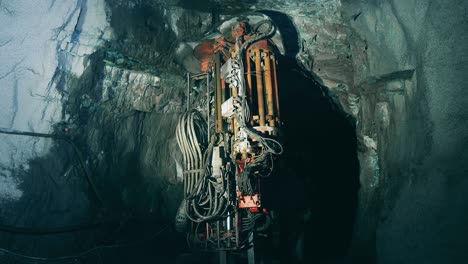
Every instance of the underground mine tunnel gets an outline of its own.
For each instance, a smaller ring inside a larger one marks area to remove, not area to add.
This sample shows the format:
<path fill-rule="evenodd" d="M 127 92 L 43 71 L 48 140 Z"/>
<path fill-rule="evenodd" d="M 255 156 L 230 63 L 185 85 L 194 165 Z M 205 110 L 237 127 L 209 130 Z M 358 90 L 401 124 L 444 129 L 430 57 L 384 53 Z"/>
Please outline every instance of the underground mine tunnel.
<path fill-rule="evenodd" d="M 328 0 L 56 0 L 1 0 L 0 11 L 0 263 L 12 264 L 79 263 L 251 263 L 465 263 L 468 258 L 468 148 L 467 35 L 468 22 L 466 1 Z"/>

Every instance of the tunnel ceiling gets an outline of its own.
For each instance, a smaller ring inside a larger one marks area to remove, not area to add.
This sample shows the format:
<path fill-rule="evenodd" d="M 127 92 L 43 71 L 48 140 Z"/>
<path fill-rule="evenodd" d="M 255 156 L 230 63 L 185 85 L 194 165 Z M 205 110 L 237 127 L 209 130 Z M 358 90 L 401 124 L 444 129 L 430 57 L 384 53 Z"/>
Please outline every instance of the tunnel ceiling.
<path fill-rule="evenodd" d="M 286 29 L 280 33 L 288 46 L 284 59 L 302 76 L 318 87 L 324 88 L 320 92 L 355 128 L 359 166 L 359 187 L 357 213 L 353 223 L 353 237 L 347 256 L 357 263 L 450 263 L 466 257 L 467 184 L 466 175 L 468 114 L 466 108 L 467 25 L 465 0 L 446 4 L 435 1 L 374 1 L 370 3 L 348 0 L 283 1 L 277 0 L 240 1 L 139 0 L 135 1 L 105 0 L 45 0 L 33 6 L 26 0 L 0 2 L 0 86 L 2 112 L 0 125 L 0 247 L 11 251 L 0 250 L 0 263 L 24 263 L 25 259 L 10 252 L 32 256 L 52 257 L 75 254 L 95 245 L 144 238 L 146 234 L 158 234 L 162 239 L 141 248 L 150 251 L 164 240 L 170 248 L 163 257 L 155 253 L 154 258 L 166 263 L 174 263 L 170 256 L 179 254 L 180 238 L 173 232 L 171 224 L 181 198 L 182 164 L 173 132 L 185 105 L 186 72 L 195 62 L 191 50 L 224 20 L 260 10 Z M 110 263 L 130 263 L 131 257 L 143 253 L 129 251 L 121 256 L 103 253 Z M 62 227 L 81 230 L 53 235 L 30 235 L 35 232 L 46 232 Z M 311 205 L 308 212 L 320 218 L 322 212 Z M 333 151 L 328 157 L 334 159 Z"/>
<path fill-rule="evenodd" d="M 234 0 L 222 1 L 215 0 L 207 1 L 196 0 L 196 1 L 183 0 L 175 1 L 175 5 L 177 5 L 187 9 L 196 10 L 204 12 L 210 12 L 229 13 L 233 14 L 234 13 L 244 12 L 250 9 L 254 6 L 257 1 L 238 1 Z"/>

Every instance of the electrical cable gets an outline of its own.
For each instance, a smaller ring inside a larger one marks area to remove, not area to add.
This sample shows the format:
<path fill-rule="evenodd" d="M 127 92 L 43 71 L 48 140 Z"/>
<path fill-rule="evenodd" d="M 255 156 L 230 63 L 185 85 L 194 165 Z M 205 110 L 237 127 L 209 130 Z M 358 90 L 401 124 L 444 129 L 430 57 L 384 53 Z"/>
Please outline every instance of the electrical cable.
<path fill-rule="evenodd" d="M 202 153 L 202 149 L 206 144 L 203 140 L 206 136 L 204 135 L 206 124 L 200 113 L 197 111 L 193 111 L 183 114 L 179 120 L 176 130 L 176 136 L 179 147 L 183 155 L 185 165 L 184 190 L 184 194 L 186 198 L 192 198 L 198 182 L 204 173 L 203 169 L 204 167 L 204 161 Z M 195 127 L 198 128 L 199 135 L 197 135 Z M 202 141 L 198 141 L 201 137 Z"/>
<path fill-rule="evenodd" d="M 105 245 L 97 246 L 81 252 L 75 255 L 64 256 L 58 257 L 51 257 L 53 258 L 46 257 L 30 256 L 15 252 L 9 250 L 4 248 L 0 248 L 0 252 L 3 252 L 13 256 L 19 257 L 25 259 L 36 261 L 45 261 L 50 262 L 66 260 L 77 259 L 87 255 L 92 252 L 102 249 L 108 249 L 117 248 L 130 247 L 136 245 L 142 244 L 153 240 L 169 228 L 170 225 L 167 225 L 161 229 L 154 234 L 150 237 L 146 239 L 142 239 L 137 241 L 130 242 L 123 244 Z"/>
<path fill-rule="evenodd" d="M 35 228 L 17 227 L 8 225 L 4 225 L 0 224 L 0 232 L 3 232 L 16 234 L 37 236 L 48 235 L 60 234 L 65 233 L 69 233 L 86 230 L 95 229 L 103 226 L 107 226 L 115 224 L 119 224 L 121 219 L 115 220 L 99 222 L 79 225 L 62 227 L 52 228 Z"/>
<path fill-rule="evenodd" d="M 87 180 L 87 181 L 91 188 L 93 192 L 102 206 L 106 206 L 105 205 L 104 201 L 98 190 L 94 181 L 87 170 L 82 156 L 80 151 L 76 145 L 71 139 L 67 137 L 62 135 L 50 134 L 32 132 L 13 130 L 5 129 L 0 127 L 0 134 L 16 135 L 23 136 L 27 136 L 45 138 L 50 138 L 64 141 L 70 144 L 78 158 L 79 163 L 82 168 Z"/>
<path fill-rule="evenodd" d="M 192 110 L 182 115 L 178 123 L 176 130 L 176 138 L 184 158 L 185 167 L 184 176 L 184 189 L 185 199 L 189 201 L 186 204 L 186 214 L 188 218 L 194 222 L 198 223 L 212 219 L 220 215 L 220 211 L 224 212 L 227 205 L 225 198 L 217 193 L 224 193 L 224 188 L 218 188 L 219 183 L 215 180 L 211 180 L 211 174 L 209 168 L 209 159 L 212 153 L 213 141 L 205 148 L 206 144 L 203 140 L 206 136 L 207 125 L 201 115 L 197 110 Z M 191 217 L 191 213 L 195 214 L 195 217 Z"/>

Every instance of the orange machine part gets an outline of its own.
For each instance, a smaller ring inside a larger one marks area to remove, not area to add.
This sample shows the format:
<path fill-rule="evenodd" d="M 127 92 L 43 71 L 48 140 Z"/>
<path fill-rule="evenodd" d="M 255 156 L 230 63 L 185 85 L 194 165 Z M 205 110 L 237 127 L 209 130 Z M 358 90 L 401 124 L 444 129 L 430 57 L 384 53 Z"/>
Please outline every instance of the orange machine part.
<path fill-rule="evenodd" d="M 267 40 L 261 40 L 252 44 L 249 49 L 260 49 L 270 51 L 272 51 L 272 47 L 271 46 Z"/>
<path fill-rule="evenodd" d="M 210 41 L 206 41 L 202 43 L 195 47 L 194 52 L 195 57 L 200 61 L 201 67 L 202 72 L 206 73 L 208 71 L 209 65 L 210 62 L 215 52 L 215 42 L 211 40 Z"/>
<path fill-rule="evenodd" d="M 254 194 L 253 196 L 242 196 L 238 190 L 238 207 L 241 208 L 254 208 L 261 207 L 260 198 L 258 194 Z"/>
<path fill-rule="evenodd" d="M 194 48 L 194 56 L 199 60 L 201 65 L 201 69 L 204 73 L 208 72 L 209 66 L 212 61 L 214 54 L 219 51 L 222 51 L 230 46 L 228 42 L 227 42 L 225 38 L 216 38 L 218 39 L 208 40 L 203 42 L 198 45 Z"/>

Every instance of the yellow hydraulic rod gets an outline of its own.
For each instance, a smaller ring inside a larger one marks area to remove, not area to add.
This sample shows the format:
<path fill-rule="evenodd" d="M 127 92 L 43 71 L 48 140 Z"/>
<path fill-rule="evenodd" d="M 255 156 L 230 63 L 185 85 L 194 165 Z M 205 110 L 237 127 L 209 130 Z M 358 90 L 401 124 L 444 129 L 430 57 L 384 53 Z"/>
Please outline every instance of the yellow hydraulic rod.
<path fill-rule="evenodd" d="M 279 127 L 281 123 L 280 120 L 280 105 L 279 100 L 278 83 L 277 78 L 276 63 L 276 59 L 274 55 L 273 54 L 271 55 L 272 61 L 272 65 L 274 85 L 274 94 L 276 106 L 276 113 L 278 121 Z"/>
<path fill-rule="evenodd" d="M 271 64 L 271 59 L 270 54 L 271 53 L 267 52 L 264 61 L 265 66 L 264 73 L 265 93 L 267 100 L 267 112 L 268 116 L 267 120 L 269 120 L 269 126 L 273 127 L 275 126 L 274 113 L 274 105 L 273 92 L 272 85 Z"/>
<path fill-rule="evenodd" d="M 221 108 L 222 100 L 222 88 L 221 83 L 220 66 L 221 68 L 220 59 L 220 54 L 216 52 L 215 57 L 215 68 L 216 88 L 216 112 L 217 116 L 216 121 L 216 132 L 220 133 L 223 129 L 223 124 Z"/>
<path fill-rule="evenodd" d="M 260 49 L 255 49 L 256 78 L 257 86 L 258 106 L 259 122 L 260 126 L 265 126 L 265 115 L 264 102 L 263 93 L 264 95 L 263 88 L 262 77 L 261 58 Z"/>

